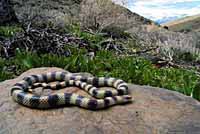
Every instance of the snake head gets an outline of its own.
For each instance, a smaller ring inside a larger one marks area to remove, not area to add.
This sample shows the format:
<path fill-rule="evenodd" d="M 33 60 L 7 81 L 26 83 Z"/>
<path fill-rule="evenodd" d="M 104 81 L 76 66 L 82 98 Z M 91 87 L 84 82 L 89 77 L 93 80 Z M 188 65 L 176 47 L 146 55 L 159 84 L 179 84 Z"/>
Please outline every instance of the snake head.
<path fill-rule="evenodd" d="M 124 103 L 131 102 L 133 101 L 133 97 L 129 95 L 123 95 L 123 99 Z"/>

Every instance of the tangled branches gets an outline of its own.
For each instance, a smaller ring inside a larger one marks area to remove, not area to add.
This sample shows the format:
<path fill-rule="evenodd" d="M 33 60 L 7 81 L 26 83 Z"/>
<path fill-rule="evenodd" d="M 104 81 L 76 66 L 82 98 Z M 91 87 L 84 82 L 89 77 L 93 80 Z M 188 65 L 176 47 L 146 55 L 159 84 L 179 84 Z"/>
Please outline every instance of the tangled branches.
<path fill-rule="evenodd" d="M 12 37 L 7 38 L 5 37 L 0 37 L 0 56 L 3 57 L 7 58 L 15 56 L 15 52 L 16 48 L 18 48 L 26 52 L 35 52 L 39 54 L 43 54 L 46 53 L 59 55 L 66 56 L 70 56 L 71 52 L 69 48 L 75 48 L 77 49 L 84 48 L 89 52 L 94 52 L 94 53 L 99 50 L 113 50 L 118 53 L 122 53 L 123 49 L 124 51 L 123 45 L 111 37 L 106 37 L 105 39 L 102 35 L 100 41 L 97 36 L 84 32 L 86 33 L 78 33 L 80 34 L 84 34 L 84 36 L 77 36 L 72 33 L 60 32 L 57 31 L 59 30 L 48 28 L 38 29 L 31 28 L 29 24 L 26 29 L 24 28 L 23 27 L 23 31 L 18 33 Z M 89 37 L 93 36 L 93 38 L 92 39 Z"/>
<path fill-rule="evenodd" d="M 85 47 L 85 48 L 89 47 L 89 43 L 85 40 L 77 37 L 75 37 L 70 34 L 57 34 L 54 30 L 50 29 L 32 29 L 29 27 L 23 32 L 21 32 L 17 34 L 13 37 L 9 38 L 0 38 L 0 45 L 1 57 L 5 57 L 8 58 L 14 56 L 16 48 L 22 49 L 25 51 L 29 52 L 46 53 L 50 53 L 54 54 L 61 55 L 69 56 L 71 52 L 67 48 L 68 44 L 69 45 L 72 47 L 80 48 L 81 47 Z"/>

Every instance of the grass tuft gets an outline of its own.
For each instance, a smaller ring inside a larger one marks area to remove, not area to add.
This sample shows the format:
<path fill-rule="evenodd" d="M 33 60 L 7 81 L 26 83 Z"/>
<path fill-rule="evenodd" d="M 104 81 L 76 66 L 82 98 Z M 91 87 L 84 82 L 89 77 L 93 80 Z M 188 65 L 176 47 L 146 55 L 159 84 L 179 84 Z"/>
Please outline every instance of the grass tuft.
<path fill-rule="evenodd" d="M 21 32 L 22 30 L 22 28 L 18 26 L 0 26 L 0 36 L 9 37 L 11 37 L 18 32 Z"/>

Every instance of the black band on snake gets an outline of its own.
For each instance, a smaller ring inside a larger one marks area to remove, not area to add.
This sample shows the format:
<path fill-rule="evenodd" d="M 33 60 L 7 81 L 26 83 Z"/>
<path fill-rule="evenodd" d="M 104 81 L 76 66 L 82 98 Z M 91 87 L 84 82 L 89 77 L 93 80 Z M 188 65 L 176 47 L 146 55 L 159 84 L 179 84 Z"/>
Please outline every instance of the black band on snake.
<path fill-rule="evenodd" d="M 122 80 L 114 78 L 98 77 L 100 78 L 94 77 L 88 77 L 77 75 L 72 74 L 74 73 L 56 72 L 51 72 L 51 73 L 32 75 L 26 77 L 21 81 L 17 83 L 13 86 L 11 90 L 11 94 L 14 100 L 20 104 L 32 108 L 44 109 L 57 107 L 62 106 L 75 105 L 84 108 L 94 110 L 106 108 L 118 104 L 122 104 L 127 103 L 132 101 L 132 97 L 128 93 L 128 88 L 127 84 Z M 35 86 L 36 87 L 42 86 L 40 87 L 49 88 L 55 90 L 69 86 L 75 86 L 81 88 L 95 98 L 95 99 L 82 96 L 75 93 L 60 93 L 41 96 L 35 95 L 29 91 Z M 104 87 L 102 86 L 112 87 L 116 90 L 105 89 L 107 90 L 101 90 L 96 87 Z M 49 84 L 47 83 L 52 82 L 56 81 L 58 82 L 55 84 Z"/>

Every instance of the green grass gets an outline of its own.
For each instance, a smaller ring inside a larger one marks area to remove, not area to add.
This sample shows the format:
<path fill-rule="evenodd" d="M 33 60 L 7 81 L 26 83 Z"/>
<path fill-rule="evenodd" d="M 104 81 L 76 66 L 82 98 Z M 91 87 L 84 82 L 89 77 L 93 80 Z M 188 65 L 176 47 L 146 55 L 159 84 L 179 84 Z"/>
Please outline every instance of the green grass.
<path fill-rule="evenodd" d="M 0 26 L 0 36 L 9 37 L 13 36 L 15 33 L 23 31 L 22 30 L 22 28 L 18 26 Z"/>
<path fill-rule="evenodd" d="M 172 90 L 177 91 L 186 95 L 194 97 L 196 99 L 200 100 L 200 90 L 199 92 L 200 84 L 198 83 L 199 77 L 195 74 L 190 71 L 185 70 L 181 69 L 169 68 L 164 68 L 160 69 L 153 66 L 151 62 L 139 57 L 120 57 L 113 52 L 109 51 L 105 51 L 101 50 L 101 46 L 99 44 L 103 41 L 107 39 L 101 35 L 97 34 L 91 34 L 86 32 L 82 32 L 79 26 L 73 26 L 69 31 L 76 36 L 81 38 L 87 40 L 91 46 L 100 48 L 93 60 L 89 58 L 91 57 L 86 56 L 88 50 L 84 49 L 74 48 L 69 48 L 73 54 L 69 57 L 67 57 L 49 54 L 43 54 L 39 55 L 35 53 L 27 53 L 23 52 L 18 49 L 16 51 L 16 56 L 11 59 L 7 59 L 7 60 L 0 58 L 0 81 L 16 77 L 16 76 L 29 69 L 39 67 L 59 67 L 67 70 L 71 72 L 88 72 L 96 76 L 113 77 L 119 78 L 131 83 L 142 85 L 148 85 L 165 88 Z M 15 28 L 8 27 L 0 28 L 0 34 L 7 37 L 11 36 L 19 30 L 14 30 Z M 189 61 L 192 60 L 196 60 L 196 56 L 184 54 L 177 57 Z M 135 49 L 134 43 L 136 42 L 132 41 L 131 44 L 131 49 Z M 14 66 L 15 70 L 14 68 L 11 72 L 10 69 Z"/>
<path fill-rule="evenodd" d="M 0 81 L 1 81 L 9 79 L 13 77 L 13 73 L 8 71 L 6 68 L 6 67 L 10 65 L 10 62 L 8 62 L 4 59 L 0 58 Z"/>
<path fill-rule="evenodd" d="M 85 55 L 85 50 L 79 50 L 74 52 L 71 57 L 64 57 L 55 55 L 45 54 L 40 56 L 36 54 L 32 53 L 23 53 L 18 50 L 16 57 L 7 61 L 1 59 L 0 72 L 1 70 L 0 79 L 1 81 L 10 78 L 15 75 L 4 70 L 5 66 L 14 65 L 16 66 L 17 74 L 19 74 L 29 69 L 37 67 L 58 67 L 63 68 L 71 72 L 88 72 L 96 76 L 113 77 L 120 78 L 128 82 L 143 85 L 148 85 L 165 88 L 177 91 L 189 96 L 192 96 L 200 101 L 200 96 L 198 92 L 198 84 L 199 78 L 194 73 L 184 70 L 180 69 L 168 68 L 159 69 L 154 66 L 148 61 L 142 58 L 138 58 L 119 57 L 112 52 L 104 51 L 99 51 L 94 59 L 92 60 Z"/>

